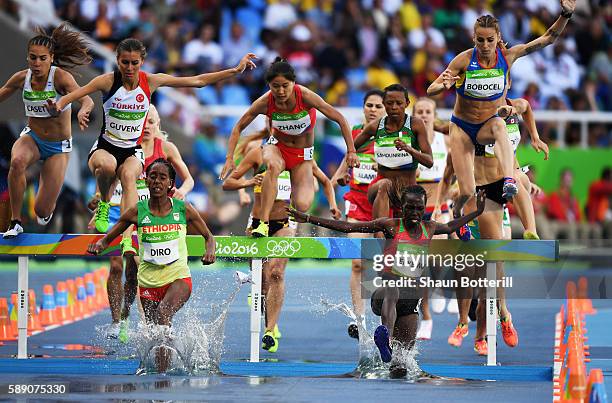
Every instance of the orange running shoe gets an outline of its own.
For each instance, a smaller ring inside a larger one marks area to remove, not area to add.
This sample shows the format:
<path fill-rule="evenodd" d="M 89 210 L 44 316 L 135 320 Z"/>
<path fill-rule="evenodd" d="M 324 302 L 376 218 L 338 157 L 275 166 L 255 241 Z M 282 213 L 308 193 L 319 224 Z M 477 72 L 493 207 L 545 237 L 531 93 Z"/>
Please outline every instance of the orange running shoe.
<path fill-rule="evenodd" d="M 487 342 L 485 338 L 481 338 L 483 339 L 476 339 L 474 345 L 474 351 L 478 353 L 478 355 L 482 356 L 486 356 L 488 353 L 488 346 Z"/>
<path fill-rule="evenodd" d="M 518 344 L 518 334 L 516 330 L 513 325 L 511 317 L 501 318 L 501 323 L 503 339 L 507 346 L 512 347 L 516 347 Z"/>
<path fill-rule="evenodd" d="M 459 323 L 453 332 L 449 337 L 448 339 L 448 343 L 452 346 L 456 347 L 460 347 L 464 338 L 468 335 L 468 328 L 467 324 Z"/>

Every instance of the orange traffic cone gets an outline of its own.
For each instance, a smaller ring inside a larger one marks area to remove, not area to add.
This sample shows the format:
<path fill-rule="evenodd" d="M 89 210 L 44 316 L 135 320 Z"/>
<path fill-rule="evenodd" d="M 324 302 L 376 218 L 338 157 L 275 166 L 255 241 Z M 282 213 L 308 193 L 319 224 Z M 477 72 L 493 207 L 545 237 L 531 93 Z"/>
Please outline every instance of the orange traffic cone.
<path fill-rule="evenodd" d="M 98 269 L 92 273 L 94 282 L 95 290 L 95 298 L 96 304 L 99 310 L 102 310 L 106 308 L 106 303 L 104 299 L 104 295 L 102 290 L 103 286 L 102 278 L 102 274 Z"/>
<path fill-rule="evenodd" d="M 586 277 L 583 276 L 579 278 L 578 285 L 577 295 L 578 299 L 578 303 L 580 310 L 583 314 L 591 315 L 596 313 L 596 309 L 593 308 L 592 301 L 588 296 L 588 281 Z"/>
<path fill-rule="evenodd" d="M 604 376 L 602 370 L 598 368 L 592 368 L 589 374 L 589 378 L 587 388 L 587 394 L 589 402 L 607 402 L 606 393 L 604 382 Z"/>
<path fill-rule="evenodd" d="M 570 333 L 568 345 L 568 369 L 567 371 L 564 398 L 568 400 L 571 399 L 576 399 L 579 401 L 583 401 L 587 396 L 587 382 L 582 343 L 580 339 L 580 335 L 574 330 Z"/>
<path fill-rule="evenodd" d="M 55 301 L 53 286 L 49 284 L 45 284 L 43 288 L 43 301 L 42 308 L 40 314 L 40 321 L 43 327 L 59 324 L 58 317 L 57 317 Z"/>
<path fill-rule="evenodd" d="M 82 319 L 82 316 L 79 316 L 78 310 L 76 304 L 76 287 L 75 283 L 73 279 L 68 279 L 65 281 L 68 292 L 68 306 L 69 314 L 73 321 L 76 321 Z"/>
<path fill-rule="evenodd" d="M 29 289 L 29 293 L 28 312 L 29 310 L 28 319 L 28 334 L 35 332 L 40 332 L 44 330 L 41 324 L 37 310 L 36 299 L 35 293 L 33 289 Z"/>
<path fill-rule="evenodd" d="M 56 308 L 59 322 L 64 324 L 72 322 L 72 316 L 71 316 L 68 304 L 68 292 L 65 281 L 58 281 L 56 287 L 56 295 L 55 293 L 56 301 Z"/>
<path fill-rule="evenodd" d="M 6 298 L 0 298 L 0 341 L 9 341 L 17 339 L 13 335 L 13 331 L 11 326 L 11 322 L 8 309 L 8 302 Z"/>

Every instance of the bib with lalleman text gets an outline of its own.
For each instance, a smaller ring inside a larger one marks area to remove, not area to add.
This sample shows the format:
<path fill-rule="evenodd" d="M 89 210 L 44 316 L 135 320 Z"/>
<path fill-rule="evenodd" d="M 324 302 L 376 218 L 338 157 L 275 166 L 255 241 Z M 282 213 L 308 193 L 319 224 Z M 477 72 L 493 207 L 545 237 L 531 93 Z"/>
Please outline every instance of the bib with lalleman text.
<path fill-rule="evenodd" d="M 180 259 L 185 260 L 185 266 L 187 263 L 187 251 L 186 240 L 187 226 L 185 205 L 183 201 L 176 199 L 171 199 L 172 203 L 172 209 L 170 213 L 163 217 L 154 216 L 149 209 L 149 200 L 146 199 L 138 202 L 137 206 L 138 210 L 138 230 L 139 250 L 140 258 L 144 261 L 156 265 L 168 265 Z"/>

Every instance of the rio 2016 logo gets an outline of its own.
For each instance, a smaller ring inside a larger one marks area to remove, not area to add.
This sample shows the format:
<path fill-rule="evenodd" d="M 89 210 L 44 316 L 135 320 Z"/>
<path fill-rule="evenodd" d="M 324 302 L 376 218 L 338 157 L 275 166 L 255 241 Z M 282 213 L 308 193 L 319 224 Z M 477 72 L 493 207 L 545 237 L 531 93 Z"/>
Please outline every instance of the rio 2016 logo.
<path fill-rule="evenodd" d="M 301 248 L 301 243 L 296 240 L 286 241 L 288 240 L 282 240 L 278 241 L 274 240 L 269 240 L 266 245 L 267 250 L 272 256 L 289 257 L 294 256 Z"/>

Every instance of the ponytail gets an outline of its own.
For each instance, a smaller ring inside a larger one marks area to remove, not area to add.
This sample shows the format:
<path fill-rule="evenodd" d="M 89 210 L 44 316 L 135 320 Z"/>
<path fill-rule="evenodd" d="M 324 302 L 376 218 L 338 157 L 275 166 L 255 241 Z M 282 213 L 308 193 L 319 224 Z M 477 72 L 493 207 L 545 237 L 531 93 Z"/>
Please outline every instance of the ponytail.
<path fill-rule="evenodd" d="M 75 67 L 89 64 L 92 60 L 87 42 L 81 34 L 71 29 L 69 24 L 65 22 L 55 28 L 50 35 L 41 27 L 36 28 L 37 35 L 28 41 L 28 48 L 35 45 L 47 47 L 53 56 L 53 65 L 67 70 L 71 70 Z"/>

